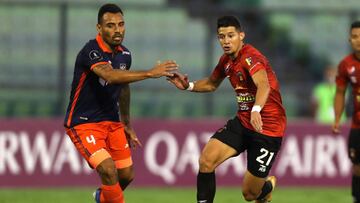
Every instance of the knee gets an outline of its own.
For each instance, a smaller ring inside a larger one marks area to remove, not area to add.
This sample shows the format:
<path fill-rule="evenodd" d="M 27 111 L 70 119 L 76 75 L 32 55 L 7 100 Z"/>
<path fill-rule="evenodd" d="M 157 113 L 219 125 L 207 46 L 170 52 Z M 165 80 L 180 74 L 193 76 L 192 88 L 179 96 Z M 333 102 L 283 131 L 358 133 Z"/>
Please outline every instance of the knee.
<path fill-rule="evenodd" d="M 99 174 L 102 178 L 103 179 L 108 181 L 106 182 L 115 182 L 113 181 L 117 180 L 117 171 L 114 164 L 108 163 L 101 163 L 97 168 L 97 170 Z"/>
<path fill-rule="evenodd" d="M 201 155 L 199 159 L 199 167 L 201 172 L 213 172 L 215 169 L 215 164 L 213 160 L 208 156 L 205 155 Z"/>
<path fill-rule="evenodd" d="M 130 171 L 124 174 L 121 174 L 121 177 L 119 174 L 119 180 L 125 182 L 129 183 L 133 181 L 135 176 L 134 171 Z"/>
<path fill-rule="evenodd" d="M 247 190 L 243 190 L 242 192 L 243 196 L 246 201 L 252 201 L 257 199 L 257 196 L 260 194 L 253 192 L 255 191 Z"/>

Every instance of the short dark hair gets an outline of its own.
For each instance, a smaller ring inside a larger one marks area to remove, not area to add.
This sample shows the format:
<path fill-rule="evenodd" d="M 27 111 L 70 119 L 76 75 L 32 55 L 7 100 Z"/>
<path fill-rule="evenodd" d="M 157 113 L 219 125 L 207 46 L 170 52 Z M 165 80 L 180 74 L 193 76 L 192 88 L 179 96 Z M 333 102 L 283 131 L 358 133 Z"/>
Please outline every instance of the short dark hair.
<path fill-rule="evenodd" d="M 98 24 L 101 24 L 101 21 L 104 14 L 108 12 L 111 13 L 121 13 L 122 16 L 123 14 L 123 13 L 120 7 L 115 4 L 104 4 L 104 5 L 100 7 L 98 14 Z"/>
<path fill-rule="evenodd" d="M 223 16 L 219 18 L 218 17 L 217 24 L 217 29 L 219 29 L 221 27 L 225 27 L 234 26 L 238 31 L 242 31 L 242 29 L 240 23 L 240 22 L 237 17 L 233 16 Z"/>
<path fill-rule="evenodd" d="M 356 21 L 352 23 L 351 26 L 351 30 L 355 28 L 360 28 L 360 21 Z"/>

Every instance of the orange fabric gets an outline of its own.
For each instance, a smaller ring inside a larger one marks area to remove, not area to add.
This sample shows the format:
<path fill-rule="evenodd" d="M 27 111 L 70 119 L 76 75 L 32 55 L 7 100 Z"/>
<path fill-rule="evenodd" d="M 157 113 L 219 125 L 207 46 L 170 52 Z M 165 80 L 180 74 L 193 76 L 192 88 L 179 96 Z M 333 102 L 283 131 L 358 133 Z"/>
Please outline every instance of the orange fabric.
<path fill-rule="evenodd" d="M 133 163 L 132 159 L 130 156 L 129 158 L 121 160 L 119 160 L 115 161 L 116 168 L 119 169 L 125 168 L 131 166 Z"/>
<path fill-rule="evenodd" d="M 111 158 L 111 155 L 104 149 L 100 149 L 100 150 L 92 154 L 89 158 L 89 162 L 92 167 L 95 168 L 103 161 L 108 158 Z"/>
<path fill-rule="evenodd" d="M 123 192 L 118 182 L 117 184 L 113 185 L 102 185 L 101 188 L 100 202 L 103 203 L 125 203 L 124 199 Z"/>
<path fill-rule="evenodd" d="M 90 70 L 94 70 L 92 69 L 96 67 L 95 66 L 103 64 L 108 64 L 108 62 L 100 62 L 93 64 L 90 68 Z"/>
<path fill-rule="evenodd" d="M 103 122 L 94 123 L 90 123 L 78 125 L 72 128 L 67 128 L 66 132 L 74 144 L 77 149 L 81 154 L 89 163 L 93 167 L 101 162 L 98 161 L 105 155 L 101 152 L 102 155 L 96 155 L 90 162 L 90 157 L 97 152 L 103 149 L 108 152 L 111 156 L 115 163 L 119 160 L 131 160 L 131 151 L 128 144 L 124 130 L 124 125 L 120 122 L 103 121 Z M 124 164 L 129 164 L 129 161 Z"/>
<path fill-rule="evenodd" d="M 78 86 L 77 86 L 73 101 L 71 105 L 71 109 L 69 114 L 67 122 L 67 126 L 71 126 L 70 125 L 73 113 L 75 107 L 82 88 L 88 72 L 84 72 L 81 76 L 81 78 L 80 78 Z"/>

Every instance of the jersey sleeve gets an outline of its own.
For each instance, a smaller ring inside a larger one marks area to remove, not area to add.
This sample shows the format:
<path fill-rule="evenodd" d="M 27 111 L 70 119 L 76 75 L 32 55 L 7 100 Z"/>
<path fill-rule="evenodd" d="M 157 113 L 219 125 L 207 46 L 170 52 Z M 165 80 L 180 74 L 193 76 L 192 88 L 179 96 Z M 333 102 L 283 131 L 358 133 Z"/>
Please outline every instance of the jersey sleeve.
<path fill-rule="evenodd" d="M 92 46 L 88 43 L 84 48 L 82 51 L 82 56 L 81 56 L 86 68 L 87 68 L 90 70 L 91 70 L 96 66 L 100 64 L 107 64 L 109 63 L 109 59 L 107 57 L 99 47 L 93 46 Z"/>
<path fill-rule="evenodd" d="M 336 78 L 336 85 L 340 87 L 346 87 L 346 86 L 348 82 L 347 72 L 346 67 L 345 61 L 342 61 L 338 66 L 338 70 Z"/>
<path fill-rule="evenodd" d="M 218 64 L 216 66 L 211 75 L 211 78 L 217 79 L 221 79 L 226 77 L 225 70 L 224 72 L 225 60 L 225 56 L 223 55 L 219 60 Z"/>
<path fill-rule="evenodd" d="M 242 58 L 240 63 L 241 63 L 244 68 L 247 69 L 251 76 L 261 69 L 265 69 L 264 60 L 262 57 L 255 55 L 247 55 Z"/>

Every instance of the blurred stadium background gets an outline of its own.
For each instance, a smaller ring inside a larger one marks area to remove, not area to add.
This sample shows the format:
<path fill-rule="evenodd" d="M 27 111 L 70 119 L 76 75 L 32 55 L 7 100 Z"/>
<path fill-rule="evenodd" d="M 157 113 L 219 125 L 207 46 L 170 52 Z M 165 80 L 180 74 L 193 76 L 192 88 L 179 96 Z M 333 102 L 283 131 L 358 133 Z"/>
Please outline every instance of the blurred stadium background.
<path fill-rule="evenodd" d="M 350 50 L 347 38 L 350 22 L 360 19 L 360 4 L 357 0 L 195 0 L 123 0 L 111 2 L 119 4 L 125 12 L 126 28 L 126 35 L 124 43 L 132 52 L 133 60 L 132 66 L 133 70 L 150 68 L 157 60 L 174 59 L 181 65 L 181 71 L 190 75 L 190 79 L 195 80 L 209 74 L 212 70 L 222 52 L 216 38 L 216 17 L 226 14 L 231 14 L 239 17 L 247 33 L 246 42 L 254 45 L 268 57 L 280 81 L 283 98 L 290 124 L 303 123 L 312 123 L 311 94 L 313 87 L 322 80 L 322 72 L 327 64 L 337 64 Z M 96 31 L 95 27 L 99 5 L 108 1 L 84 0 L 8 0 L 0 0 L 0 70 L 0 123 L 0 131 L 4 132 L 9 130 L 4 123 L 32 120 L 36 126 L 36 120 L 57 120 L 60 126 L 68 100 L 75 58 L 78 52 L 87 41 L 95 37 Z M 227 80 L 215 94 L 189 94 L 176 90 L 162 79 L 145 81 L 131 85 L 132 90 L 131 113 L 134 120 L 155 119 L 180 122 L 187 120 L 199 120 L 203 122 L 226 119 L 235 115 L 236 109 L 236 100 Z M 335 189 L 318 188 L 306 188 L 306 184 L 294 189 L 297 185 L 292 184 L 292 189 L 280 188 L 278 202 L 346 202 L 350 202 L 350 190 L 346 183 Z M 8 187 L 9 183 L 4 183 L 4 177 L 9 177 L 4 167 L 0 174 L 0 202 L 28 202 L 32 199 L 36 202 L 71 202 L 72 200 L 63 201 L 53 196 L 51 191 L 42 194 L 43 188 L 36 190 L 15 190 L 14 186 Z M 129 192 L 129 202 L 144 202 L 144 200 L 130 199 L 136 196 L 158 193 L 160 197 L 164 188 L 154 191 L 136 185 Z M 173 193 L 187 197 L 182 202 L 193 201 L 194 189 L 179 189 Z M 230 191 L 230 199 L 219 200 L 219 202 L 238 201 L 241 193 L 225 186 L 221 192 Z M 87 188 L 79 189 L 80 199 L 72 202 L 85 202 L 92 201 L 83 192 L 89 193 Z M 311 199 L 308 194 L 317 192 L 324 194 L 317 199 Z M 49 201 L 42 197 L 46 194 L 54 198 Z M 293 198 L 294 201 L 285 198 L 281 201 L 280 195 Z M 153 200 L 158 203 L 170 201 L 163 199 Z M 4 139 L 2 147 L 6 148 L 9 144 Z M 71 195 L 74 188 L 64 189 Z M 141 187 L 141 192 L 137 194 L 136 187 Z M 27 194 L 19 197 L 18 193 Z M 22 184 L 15 186 L 22 188 Z M 36 199 L 37 194 L 41 199 Z"/>

